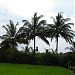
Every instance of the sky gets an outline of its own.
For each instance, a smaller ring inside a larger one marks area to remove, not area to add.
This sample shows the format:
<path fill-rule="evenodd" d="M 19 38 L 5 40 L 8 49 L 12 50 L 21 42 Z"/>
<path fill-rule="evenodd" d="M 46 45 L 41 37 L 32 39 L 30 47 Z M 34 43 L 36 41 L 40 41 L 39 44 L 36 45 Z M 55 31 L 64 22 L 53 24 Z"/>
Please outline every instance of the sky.
<path fill-rule="evenodd" d="M 10 11 L 14 14 L 25 18 L 28 20 L 30 20 L 34 13 L 37 12 L 39 16 L 40 15 L 44 15 L 44 17 L 47 21 L 49 24 L 51 21 L 50 17 L 55 17 L 56 16 L 58 12 L 63 12 L 63 16 L 66 18 L 67 17 L 71 18 L 71 22 L 75 23 L 74 20 L 75 20 L 74 11 L 74 0 L 0 0 L 0 6 L 1 6 L 8 9 Z M 36 46 L 38 46 L 40 51 L 43 52 L 45 48 L 47 48 L 45 49 L 51 48 L 55 49 L 55 46 L 56 44 L 54 39 L 52 43 L 49 38 L 50 44 L 50 46 L 47 45 L 42 41 L 38 38 L 36 38 Z M 66 41 L 61 38 L 59 38 L 59 52 L 65 52 L 65 47 L 69 46 L 69 44 L 65 42 Z M 31 41 L 30 46 L 33 46 L 33 41 Z M 75 29 L 75 25 L 74 28 L 72 29 Z"/>

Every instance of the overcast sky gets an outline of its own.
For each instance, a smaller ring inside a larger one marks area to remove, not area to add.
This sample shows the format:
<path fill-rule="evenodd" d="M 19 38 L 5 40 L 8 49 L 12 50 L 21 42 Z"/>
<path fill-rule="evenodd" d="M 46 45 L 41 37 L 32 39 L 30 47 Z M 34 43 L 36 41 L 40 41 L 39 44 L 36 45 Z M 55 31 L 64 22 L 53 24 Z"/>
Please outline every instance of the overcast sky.
<path fill-rule="evenodd" d="M 44 15 L 44 17 L 49 23 L 50 21 L 50 17 L 52 17 L 53 15 L 53 17 L 57 15 L 58 12 L 63 12 L 64 17 L 68 17 L 71 18 L 71 22 L 74 22 L 74 0 L 0 0 L 0 6 L 4 6 L 5 7 L 10 11 L 15 14 L 26 18 L 30 20 L 34 13 L 37 12 L 39 16 L 40 15 L 42 15 L 40 14 Z M 49 46 L 48 46 L 43 42 L 39 39 L 40 40 L 36 39 L 36 46 L 38 46 L 41 52 L 43 52 L 45 48 L 51 48 L 55 49 L 55 40 L 51 43 L 50 41 L 51 45 Z M 65 52 L 64 48 L 69 45 L 69 44 L 65 42 L 66 41 L 60 38 L 59 41 L 59 52 Z M 32 47 L 33 42 L 31 42 L 30 44 Z"/>

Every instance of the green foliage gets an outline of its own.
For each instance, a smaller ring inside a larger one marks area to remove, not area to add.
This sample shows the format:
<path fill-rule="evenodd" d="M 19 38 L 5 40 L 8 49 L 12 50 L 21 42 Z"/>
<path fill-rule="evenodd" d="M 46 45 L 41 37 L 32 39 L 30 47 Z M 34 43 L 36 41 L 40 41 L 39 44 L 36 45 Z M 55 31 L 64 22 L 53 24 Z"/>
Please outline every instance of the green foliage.
<path fill-rule="evenodd" d="M 44 25 L 46 25 L 46 20 L 42 20 L 40 19 L 44 16 L 43 15 L 37 16 L 37 12 L 36 14 L 35 12 L 32 18 L 30 23 L 28 20 L 23 20 L 24 24 L 23 28 L 24 32 L 26 31 L 28 35 L 29 36 L 27 36 L 29 40 L 34 39 L 34 37 L 38 36 L 40 38 L 44 41 L 49 45 L 49 43 L 45 36 L 43 32 L 44 32 L 43 27 L 44 29 Z"/>
<path fill-rule="evenodd" d="M 73 73 L 75 73 L 75 67 L 73 67 Z"/>
<path fill-rule="evenodd" d="M 3 40 L 0 45 L 1 49 L 4 50 L 9 50 L 7 49 L 12 50 L 17 50 L 17 48 L 18 44 L 16 43 L 26 43 L 27 45 L 27 40 L 24 39 L 26 36 L 26 34 L 22 33 L 22 27 L 18 29 L 20 30 L 17 30 L 17 28 L 18 22 L 15 26 L 13 22 L 13 21 L 10 20 L 9 22 L 10 23 L 5 26 L 2 27 L 5 28 L 6 32 L 7 33 L 1 36 L 0 35 L 0 39 L 2 39 Z M 23 37 L 24 35 L 24 38 Z"/>
<path fill-rule="evenodd" d="M 34 57 L 34 61 L 33 61 L 35 64 L 35 37 L 37 36 L 42 39 L 45 43 L 49 45 L 49 42 L 46 38 L 43 33 L 44 30 L 43 30 L 45 23 L 46 25 L 46 20 L 42 20 L 40 19 L 44 16 L 43 15 L 37 16 L 37 12 L 36 14 L 35 12 L 32 18 L 30 23 L 28 20 L 23 20 L 24 24 L 23 29 L 24 30 L 23 33 L 25 33 L 26 31 L 27 35 L 27 39 L 29 40 L 33 39 L 34 41 L 34 53 L 33 51 Z"/>
<path fill-rule="evenodd" d="M 71 43 L 75 35 L 74 31 L 71 29 L 71 26 L 75 24 L 71 23 L 69 23 L 67 22 L 71 19 L 69 18 L 65 18 L 64 20 L 62 13 L 57 13 L 59 14 L 55 17 L 57 18 L 50 17 L 52 18 L 54 23 L 52 24 L 48 24 L 48 26 L 46 32 L 48 33 L 48 37 L 51 37 L 51 39 L 55 38 L 56 40 L 56 51 L 58 54 L 58 39 L 60 36 L 66 40 L 66 42 L 67 42 Z"/>
<path fill-rule="evenodd" d="M 40 19 L 44 16 L 43 15 L 37 16 L 37 13 L 35 13 L 32 18 L 30 23 L 28 20 L 23 20 L 24 24 L 23 26 L 18 29 L 20 30 L 17 30 L 17 26 L 18 24 L 17 22 L 15 26 L 13 22 L 13 21 L 10 20 L 8 25 L 2 27 L 5 28 L 6 32 L 7 33 L 1 36 L 0 35 L 0 39 L 4 40 L 0 43 L 0 62 L 12 63 L 31 64 L 35 64 L 33 63 L 40 65 L 40 64 L 43 65 L 50 65 L 55 66 L 53 65 L 60 66 L 68 67 L 68 64 L 67 64 L 70 60 L 70 65 L 73 66 L 75 66 L 75 51 L 74 51 L 75 49 L 75 42 L 73 43 L 73 47 L 69 48 L 74 52 L 63 53 L 58 53 L 57 55 L 58 49 L 58 39 L 60 36 L 64 38 L 66 41 L 67 42 L 71 43 L 73 38 L 74 38 L 75 35 L 73 30 L 71 29 L 71 25 L 75 25 L 73 23 L 69 23 L 67 22 L 71 19 L 68 18 L 64 19 L 61 13 L 57 13 L 59 14 L 54 18 L 52 17 L 54 24 L 48 24 L 47 25 L 46 20 L 42 20 Z M 51 39 L 55 38 L 57 42 L 56 49 L 56 51 L 53 50 L 53 48 L 51 53 L 47 48 L 45 53 L 38 53 L 38 48 L 37 46 L 35 50 L 35 37 L 38 36 L 40 38 L 49 45 L 49 40 L 48 42 L 47 38 L 51 38 Z M 23 48 L 23 51 L 18 51 L 17 49 L 18 43 L 23 43 L 28 45 L 31 39 L 34 39 L 34 50 L 31 46 L 29 49 L 27 45 L 25 48 Z"/>
<path fill-rule="evenodd" d="M 70 62 L 71 66 L 75 66 L 75 54 L 73 52 L 63 53 L 56 54 L 51 52 L 42 53 L 38 53 L 38 51 L 35 55 L 35 64 L 40 65 L 40 64 L 43 65 L 50 65 L 55 66 L 53 65 L 58 66 L 62 66 L 68 68 L 68 63 L 70 60 L 71 64 Z M 28 64 L 34 64 L 33 60 L 34 62 L 34 58 L 33 51 L 32 53 L 29 49 L 30 52 L 26 51 L 14 51 L 4 50 L 0 50 L 0 62 L 14 63 Z"/>
<path fill-rule="evenodd" d="M 69 49 L 70 51 L 75 52 L 75 42 L 73 40 L 70 47 L 66 47 L 65 49 Z"/>

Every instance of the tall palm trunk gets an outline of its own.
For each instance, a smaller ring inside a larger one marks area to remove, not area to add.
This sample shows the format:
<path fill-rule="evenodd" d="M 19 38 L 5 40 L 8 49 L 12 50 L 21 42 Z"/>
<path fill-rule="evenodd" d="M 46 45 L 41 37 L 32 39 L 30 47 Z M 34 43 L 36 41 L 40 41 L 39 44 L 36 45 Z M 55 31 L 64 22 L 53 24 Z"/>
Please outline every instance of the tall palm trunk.
<path fill-rule="evenodd" d="M 34 48 L 33 57 L 33 61 L 34 63 L 32 64 L 35 64 L 35 22 L 34 24 Z"/>
<path fill-rule="evenodd" d="M 34 59 L 35 57 L 35 31 L 34 33 Z"/>
<path fill-rule="evenodd" d="M 58 53 L 58 34 L 56 37 L 56 53 Z"/>

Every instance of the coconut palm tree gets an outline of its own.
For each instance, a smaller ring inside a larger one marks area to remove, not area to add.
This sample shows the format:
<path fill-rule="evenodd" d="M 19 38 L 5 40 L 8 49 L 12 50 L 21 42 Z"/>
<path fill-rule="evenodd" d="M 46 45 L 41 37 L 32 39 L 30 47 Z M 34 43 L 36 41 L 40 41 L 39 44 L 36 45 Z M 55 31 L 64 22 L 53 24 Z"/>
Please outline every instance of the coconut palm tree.
<path fill-rule="evenodd" d="M 49 46 L 49 43 L 45 36 L 44 35 L 43 33 L 44 29 L 43 31 L 44 27 L 42 27 L 46 24 L 46 20 L 42 20 L 40 19 L 44 16 L 43 15 L 37 16 L 37 13 L 34 13 L 34 15 L 31 20 L 31 22 L 27 21 L 28 20 L 23 20 L 24 24 L 24 28 L 26 32 L 27 30 L 28 35 L 27 33 L 28 37 L 28 39 L 31 39 L 29 40 L 33 39 L 34 41 L 34 58 L 35 56 L 35 37 L 37 36 L 47 43 Z"/>
<path fill-rule="evenodd" d="M 58 39 L 60 36 L 66 40 L 66 42 L 67 42 L 71 43 L 74 36 L 75 36 L 74 32 L 71 28 L 71 25 L 75 25 L 72 23 L 67 22 L 71 19 L 69 18 L 65 18 L 64 20 L 62 13 L 57 13 L 59 14 L 55 17 L 57 18 L 51 17 L 53 20 L 54 24 L 48 24 L 47 29 L 47 33 L 49 33 L 52 41 L 54 37 L 55 38 L 57 43 L 56 44 L 56 53 L 58 53 Z"/>
<path fill-rule="evenodd" d="M 0 37 L 2 39 L 3 39 L 2 43 L 0 45 L 2 49 L 6 49 L 6 50 L 10 49 L 13 50 L 17 50 L 18 43 L 23 43 L 21 42 L 26 43 L 27 43 L 26 40 L 22 37 L 25 37 L 27 35 L 23 33 L 22 35 L 22 27 L 18 29 L 20 30 L 17 30 L 18 21 L 16 25 L 14 25 L 13 21 L 10 20 L 10 23 L 5 26 L 2 27 L 5 28 L 6 32 L 7 33 L 1 36 Z"/>
<path fill-rule="evenodd" d="M 73 41 L 71 46 L 70 47 L 66 47 L 65 49 L 69 49 L 70 51 L 75 52 L 75 42 Z"/>

